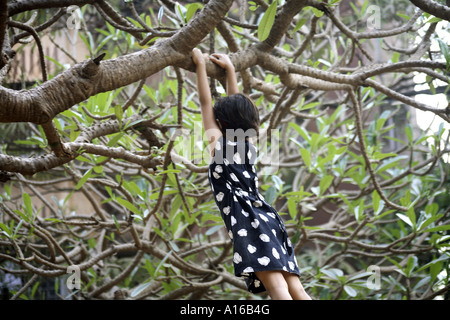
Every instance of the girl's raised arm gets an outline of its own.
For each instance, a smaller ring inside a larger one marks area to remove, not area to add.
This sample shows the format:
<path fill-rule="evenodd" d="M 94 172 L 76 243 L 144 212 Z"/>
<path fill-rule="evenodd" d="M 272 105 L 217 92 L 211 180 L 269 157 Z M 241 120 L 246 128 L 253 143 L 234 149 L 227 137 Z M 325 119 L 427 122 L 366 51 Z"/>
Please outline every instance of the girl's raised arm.
<path fill-rule="evenodd" d="M 213 156 L 214 148 L 215 144 L 222 135 L 221 131 L 216 121 L 212 105 L 212 99 L 207 76 L 206 69 L 205 61 L 205 57 L 199 49 L 195 48 L 192 52 L 193 61 L 196 65 L 197 83 L 198 92 L 201 108 L 202 119 L 205 132 L 210 148 L 210 152 Z"/>

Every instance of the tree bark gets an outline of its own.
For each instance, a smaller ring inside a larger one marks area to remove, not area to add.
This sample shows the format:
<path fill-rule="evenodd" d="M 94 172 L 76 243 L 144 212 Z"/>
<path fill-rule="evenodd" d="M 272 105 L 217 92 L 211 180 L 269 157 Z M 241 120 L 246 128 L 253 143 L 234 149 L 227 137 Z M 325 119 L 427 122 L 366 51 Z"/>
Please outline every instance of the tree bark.
<path fill-rule="evenodd" d="M 450 21 L 450 7 L 446 6 L 440 4 L 435 1 L 423 0 L 410 0 L 414 5 L 420 8 L 420 9 L 437 17 L 445 20 Z"/>
<path fill-rule="evenodd" d="M 176 65 L 190 57 L 190 51 L 210 32 L 226 13 L 232 4 L 233 0 L 217 1 L 210 1 L 198 15 L 187 25 L 171 38 L 162 40 L 149 48 L 113 59 L 97 63 L 92 59 L 76 65 L 53 79 L 33 89 L 16 91 L 0 87 L 0 122 L 31 122 L 37 124 L 46 123 L 62 112 L 96 94 L 119 88 L 143 79 L 157 72 L 170 65 Z M 191 61 L 184 64 L 192 65 Z"/>

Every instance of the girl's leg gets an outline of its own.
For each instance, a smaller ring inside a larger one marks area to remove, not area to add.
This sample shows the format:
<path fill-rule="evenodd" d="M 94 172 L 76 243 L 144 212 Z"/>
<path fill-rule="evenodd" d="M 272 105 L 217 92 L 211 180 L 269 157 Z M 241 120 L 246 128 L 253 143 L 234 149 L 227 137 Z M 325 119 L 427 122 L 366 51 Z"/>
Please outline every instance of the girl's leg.
<path fill-rule="evenodd" d="M 273 300 L 292 300 L 292 296 L 290 295 L 289 290 L 288 284 L 286 280 L 281 271 L 260 271 L 255 273 L 256 275 L 263 284 L 266 289 Z"/>
<path fill-rule="evenodd" d="M 263 284 L 266 289 L 273 300 L 311 300 L 311 298 L 305 291 L 302 285 L 298 276 L 289 272 L 277 271 L 265 271 L 255 272 L 256 275 Z"/>
<path fill-rule="evenodd" d="M 283 275 L 285 279 L 288 286 L 290 295 L 291 295 L 294 300 L 311 300 L 311 297 L 307 294 L 302 285 L 299 276 L 287 272 L 283 272 Z"/>
<path fill-rule="evenodd" d="M 281 271 L 262 271 L 258 272 L 255 272 L 256 275 L 263 284 L 266 289 L 273 300 L 292 300 L 292 297 L 289 292 L 289 288 L 287 283 Z"/>

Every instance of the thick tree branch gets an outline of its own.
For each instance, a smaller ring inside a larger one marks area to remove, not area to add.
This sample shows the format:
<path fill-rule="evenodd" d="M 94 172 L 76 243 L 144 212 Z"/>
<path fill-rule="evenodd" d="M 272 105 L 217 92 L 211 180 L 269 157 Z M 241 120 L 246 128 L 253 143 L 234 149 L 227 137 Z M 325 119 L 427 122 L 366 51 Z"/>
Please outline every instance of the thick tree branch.
<path fill-rule="evenodd" d="M 445 20 L 450 21 L 450 9 L 448 6 L 442 5 L 435 1 L 427 0 L 411 0 L 409 1 L 418 7 L 422 10 L 431 14 L 437 17 Z"/>
<path fill-rule="evenodd" d="M 228 10 L 233 0 L 225 1 L 211 1 L 190 23 L 169 39 L 163 40 L 150 48 L 113 59 L 105 61 L 98 66 L 93 59 L 75 66 L 51 80 L 36 88 L 25 91 L 14 91 L 0 87 L 0 122 L 31 122 L 39 124 L 48 122 L 61 112 L 97 93 L 104 92 L 119 88 L 138 81 L 151 75 L 170 65 L 176 65 L 187 58 L 192 48 L 206 36 L 222 18 Z"/>
<path fill-rule="evenodd" d="M 26 0 L 24 1 L 17 1 L 9 3 L 8 8 L 8 14 L 10 17 L 23 12 L 39 9 L 56 8 L 62 8 L 67 7 L 73 5 L 79 6 L 81 7 L 87 4 L 93 4 L 98 0 L 42 0 L 38 1 L 34 0 Z"/>
<path fill-rule="evenodd" d="M 161 160 L 158 158 L 154 158 L 153 155 L 147 156 L 142 156 L 134 154 L 122 148 L 113 148 L 89 143 L 71 142 L 62 145 L 63 153 L 49 154 L 36 158 L 23 158 L 0 154 L 0 170 L 11 172 L 19 172 L 25 175 L 31 175 L 38 172 L 49 170 L 67 163 L 86 152 L 91 154 L 102 155 L 102 156 L 125 160 L 131 163 L 135 163 L 145 168 L 150 168 L 155 169 L 157 165 L 161 165 Z"/>

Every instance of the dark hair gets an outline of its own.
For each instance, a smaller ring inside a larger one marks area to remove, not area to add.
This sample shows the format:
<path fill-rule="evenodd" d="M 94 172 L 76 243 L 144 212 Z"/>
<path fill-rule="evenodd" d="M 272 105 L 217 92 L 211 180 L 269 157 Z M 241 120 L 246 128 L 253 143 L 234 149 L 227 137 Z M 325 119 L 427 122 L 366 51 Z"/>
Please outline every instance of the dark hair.
<path fill-rule="evenodd" d="M 218 99 L 213 108 L 216 119 L 220 122 L 222 133 L 225 134 L 227 129 L 237 130 L 241 128 L 244 132 L 249 133 L 249 137 L 258 135 L 259 131 L 260 122 L 258 109 L 251 99 L 243 94 L 239 93 Z"/>

